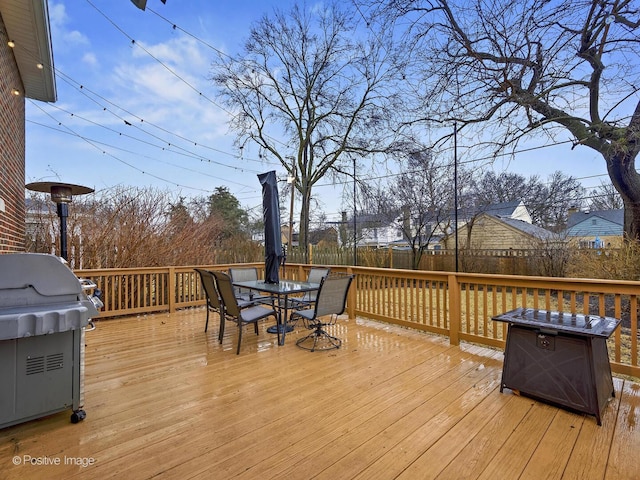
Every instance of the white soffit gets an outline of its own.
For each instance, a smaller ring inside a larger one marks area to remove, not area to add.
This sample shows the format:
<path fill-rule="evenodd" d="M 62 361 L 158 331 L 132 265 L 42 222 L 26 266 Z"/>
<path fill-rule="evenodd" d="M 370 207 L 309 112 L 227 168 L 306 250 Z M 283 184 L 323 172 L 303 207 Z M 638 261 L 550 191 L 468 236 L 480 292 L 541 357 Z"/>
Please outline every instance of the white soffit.
<path fill-rule="evenodd" d="M 57 98 L 50 30 L 47 0 L 0 0 L 0 14 L 4 23 L 9 41 L 16 42 L 13 51 L 25 90 L 25 96 L 32 99 L 48 102 L 55 102 Z M 38 68 L 39 63 L 44 68 Z"/>

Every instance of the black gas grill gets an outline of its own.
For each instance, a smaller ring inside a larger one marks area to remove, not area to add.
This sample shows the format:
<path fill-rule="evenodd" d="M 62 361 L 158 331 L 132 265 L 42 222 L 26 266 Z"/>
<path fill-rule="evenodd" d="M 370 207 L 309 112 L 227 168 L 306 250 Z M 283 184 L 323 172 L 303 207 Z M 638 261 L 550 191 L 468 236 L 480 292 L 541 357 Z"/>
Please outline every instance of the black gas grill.
<path fill-rule="evenodd" d="M 606 341 L 620 323 L 618 319 L 593 315 L 575 314 L 526 308 L 518 308 L 492 318 L 509 324 L 500 392 L 505 388 L 576 411 L 595 415 L 598 425 L 601 425 L 601 412 L 614 392 Z"/>
<path fill-rule="evenodd" d="M 84 328 L 91 318 L 98 315 L 96 304 L 86 294 L 79 280 L 61 259 L 52 255 L 19 253 L 0 255 L 0 385 L 0 429 L 5 427 L 68 409 L 74 410 L 70 420 L 74 423 L 84 418 Z"/>

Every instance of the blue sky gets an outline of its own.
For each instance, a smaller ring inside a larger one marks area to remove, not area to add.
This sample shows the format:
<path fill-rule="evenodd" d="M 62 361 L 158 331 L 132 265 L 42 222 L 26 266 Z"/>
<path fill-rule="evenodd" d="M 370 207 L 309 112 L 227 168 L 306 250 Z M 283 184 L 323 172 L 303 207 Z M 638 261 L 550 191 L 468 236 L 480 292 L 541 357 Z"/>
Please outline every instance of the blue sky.
<path fill-rule="evenodd" d="M 187 196 L 208 195 L 218 186 L 227 186 L 248 208 L 260 204 L 260 186 L 256 174 L 269 170 L 284 171 L 279 165 L 263 163 L 254 152 L 245 151 L 241 157 L 232 145 L 234 136 L 227 126 L 228 112 L 215 100 L 212 83 L 207 79 L 214 53 L 211 47 L 230 52 L 236 51 L 249 31 L 251 23 L 272 10 L 272 5 L 287 6 L 285 1 L 168 0 L 165 5 L 158 0 L 148 0 L 146 11 L 139 10 L 128 0 L 83 0 L 63 1 L 49 0 L 49 9 L 58 95 L 58 102 L 50 104 L 27 100 L 27 181 L 60 181 L 90 186 L 98 191 L 118 185 L 154 186 Z M 173 23 L 193 36 L 172 27 Z"/>
<path fill-rule="evenodd" d="M 228 113 L 215 98 L 213 86 L 208 78 L 215 48 L 230 53 L 240 49 L 252 23 L 277 7 L 286 10 L 293 0 L 168 0 L 165 5 L 159 0 L 148 0 L 146 11 L 139 10 L 128 0 L 48 0 L 57 83 L 58 102 L 50 104 L 27 100 L 27 181 L 59 181 L 89 186 L 99 191 L 117 186 L 153 186 L 187 197 L 209 195 L 219 186 L 226 186 L 245 207 L 259 209 L 261 197 L 257 173 L 275 169 L 284 180 L 284 169 L 278 164 L 268 164 L 259 159 L 256 150 L 245 149 L 241 156 L 233 147 L 234 134 L 227 127 Z M 513 160 L 495 162 L 492 167 L 498 172 L 505 170 L 525 175 L 538 174 L 543 178 L 558 169 L 579 179 L 585 187 L 597 186 L 607 178 L 604 161 L 587 149 L 570 150 L 568 145 L 518 154 Z M 327 183 L 314 188 L 314 195 L 330 220 L 338 220 L 343 188 L 350 190 L 350 186 L 332 186 Z"/>

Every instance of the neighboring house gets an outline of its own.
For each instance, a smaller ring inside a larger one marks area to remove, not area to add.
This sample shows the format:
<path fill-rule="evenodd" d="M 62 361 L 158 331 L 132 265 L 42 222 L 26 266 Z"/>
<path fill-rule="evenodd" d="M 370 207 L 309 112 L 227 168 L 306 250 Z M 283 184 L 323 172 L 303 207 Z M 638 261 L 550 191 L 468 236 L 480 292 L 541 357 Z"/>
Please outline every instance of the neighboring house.
<path fill-rule="evenodd" d="M 25 251 L 25 98 L 48 102 L 56 102 L 56 92 L 47 0 L 0 0 L 0 253 Z"/>
<path fill-rule="evenodd" d="M 264 245 L 265 241 L 265 234 L 263 229 L 259 231 L 252 232 L 251 239 L 254 241 Z M 288 225 L 281 225 L 281 241 L 282 245 L 286 245 L 288 243 L 288 239 L 289 229 Z M 297 245 L 296 240 L 297 242 L 297 234 L 293 233 L 294 241 L 294 245 Z"/>
<path fill-rule="evenodd" d="M 309 231 L 309 244 L 313 245 L 317 245 L 321 243 L 336 245 L 338 242 L 338 233 L 335 227 L 329 227 L 321 229 Z M 289 245 L 289 225 L 281 225 L 281 239 L 282 245 Z M 261 243 L 259 244 L 264 244 L 264 231 L 252 233 L 252 240 Z M 292 246 L 297 247 L 299 244 L 299 233 L 293 231 L 292 236 Z"/>
<path fill-rule="evenodd" d="M 381 219 L 380 215 L 368 214 L 361 214 L 356 217 L 356 226 L 358 233 L 358 238 L 357 243 L 358 247 L 365 247 L 380 248 L 387 247 L 397 242 L 402 242 L 403 238 L 402 232 L 397 222 L 389 222 Z M 353 220 L 351 219 L 348 224 L 351 227 Z"/>
<path fill-rule="evenodd" d="M 458 236 L 459 248 L 466 248 L 469 239 L 471 249 L 492 249 L 505 250 L 512 249 L 517 250 L 537 248 L 541 243 L 550 242 L 560 242 L 559 237 L 554 233 L 525 221 L 486 213 L 480 213 L 475 218 L 473 224 L 460 228 Z M 443 242 L 443 249 L 455 249 L 455 238 L 450 234 Z M 468 226 L 471 228 L 469 235 Z"/>
<path fill-rule="evenodd" d="M 509 218 L 515 220 L 520 220 L 526 223 L 532 224 L 532 218 L 522 200 L 516 200 L 512 201 L 499 203 L 473 209 L 461 210 L 458 213 L 458 221 L 459 227 L 471 221 L 476 217 L 483 213 L 504 218 Z"/>
<path fill-rule="evenodd" d="M 537 242 L 548 237 L 552 233 L 532 224 L 532 218 L 522 199 L 475 208 L 458 210 L 458 248 L 465 248 L 470 230 L 471 234 L 471 248 L 478 249 L 527 249 L 534 248 Z M 443 249 L 455 249 L 455 231 L 451 226 L 442 237 L 441 244 Z M 453 214 L 449 225 L 455 225 Z"/>
<path fill-rule="evenodd" d="M 493 217 L 504 219 L 516 220 L 526 224 L 532 225 L 532 218 L 522 200 L 509 201 L 476 208 L 462 209 L 458 210 L 457 229 L 458 227 L 459 243 L 461 237 L 465 236 L 469 227 L 472 231 L 475 223 L 482 215 L 489 215 Z M 453 248 L 456 221 L 453 213 L 451 213 L 447 221 L 442 223 L 442 225 L 446 231 L 438 230 L 434 232 L 436 237 L 441 239 L 440 241 L 441 245 L 452 245 L 444 248 Z M 503 248 L 501 247 L 483 247 L 486 248 Z"/>
<path fill-rule="evenodd" d="M 328 245 L 338 245 L 338 232 L 336 228 L 331 226 L 325 228 L 313 230 L 309 231 L 309 243 L 312 245 L 317 245 L 321 244 Z M 294 241 L 298 239 L 296 237 L 294 234 Z"/>
<path fill-rule="evenodd" d="M 357 216 L 358 239 L 358 246 L 409 248 L 398 221 L 389 222 L 382 220 L 379 215 L 363 215 Z M 466 231 L 466 226 L 474 224 L 482 216 L 486 216 L 519 222 L 513 225 L 531 225 L 532 219 L 522 200 L 500 203 L 474 209 L 458 210 L 458 224 L 459 232 Z M 424 235 L 429 235 L 428 239 L 424 238 L 424 243 L 429 242 L 428 249 L 454 248 L 453 226 L 456 222 L 452 213 L 451 218 L 447 217 L 445 221 L 437 218 L 424 222 L 427 227 Z M 530 241 L 527 247 L 503 246 L 487 246 L 482 248 L 531 248 Z M 545 233 L 536 231 L 535 233 L 543 234 Z M 535 227 L 531 230 L 535 230 L 539 227 Z M 534 235 L 533 231 L 528 233 Z"/>
<path fill-rule="evenodd" d="M 403 249 L 410 247 L 403 233 L 401 226 L 402 213 L 398 212 L 395 216 L 395 220 L 389 221 L 395 215 L 387 215 L 383 216 L 372 214 L 359 214 L 356 219 L 356 226 L 358 234 L 358 247 L 364 247 L 383 248 L 390 247 Z M 532 219 L 524 203 L 520 200 L 510 202 L 500 203 L 476 209 L 458 210 L 458 228 L 461 233 L 467 224 L 475 222 L 482 215 L 487 215 L 514 220 L 531 225 Z M 453 214 L 447 214 L 444 219 L 435 214 L 433 218 L 423 219 L 423 233 L 424 237 L 421 245 L 428 243 L 427 250 L 438 250 L 442 248 L 453 248 L 454 237 L 453 230 L 455 219 Z M 353 217 L 347 219 L 346 212 L 343 212 L 342 222 L 337 222 L 343 226 L 348 235 L 353 235 Z M 351 243 L 342 239 L 342 245 Z M 411 225 L 411 229 L 414 233 L 416 229 Z M 489 248 L 503 248 L 501 247 L 485 247 Z M 410 229 L 405 224 L 405 229 Z M 446 247 L 449 243 L 451 247 Z"/>
<path fill-rule="evenodd" d="M 25 218 L 26 240 L 33 245 L 36 251 L 41 252 L 47 251 L 55 255 L 56 242 L 59 231 L 53 224 L 42 220 L 45 218 L 55 217 L 57 219 L 56 205 L 52 202 L 48 201 L 44 202 L 35 202 L 30 198 L 25 198 L 26 213 Z"/>
<path fill-rule="evenodd" d="M 599 248 L 616 247 L 621 245 L 623 239 L 624 225 L 624 209 L 616 209 L 614 210 L 606 210 L 586 212 L 578 212 L 570 213 L 567 222 L 566 236 L 571 244 L 580 248 Z"/>

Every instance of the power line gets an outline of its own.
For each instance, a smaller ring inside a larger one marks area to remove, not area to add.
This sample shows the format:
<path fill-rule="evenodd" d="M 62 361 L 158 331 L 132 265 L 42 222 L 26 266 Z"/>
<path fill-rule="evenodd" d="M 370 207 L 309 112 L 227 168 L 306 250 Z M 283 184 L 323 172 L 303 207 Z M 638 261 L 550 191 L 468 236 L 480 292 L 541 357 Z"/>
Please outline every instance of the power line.
<path fill-rule="evenodd" d="M 210 190 L 203 189 L 186 185 L 180 184 L 155 174 L 139 168 L 111 153 L 110 153 L 105 150 L 100 148 L 88 138 L 79 134 L 72 129 L 60 123 L 61 126 L 68 130 L 70 134 L 79 138 L 103 154 L 108 156 L 121 163 L 145 175 L 149 176 L 166 183 L 171 184 L 177 187 L 210 193 Z M 38 108 L 46 115 L 53 119 L 48 112 L 44 111 L 39 105 L 34 105 Z"/>
<path fill-rule="evenodd" d="M 199 143 L 186 137 L 182 136 L 148 121 L 143 118 L 116 104 L 94 91 L 70 78 L 70 77 L 59 70 L 55 69 L 56 73 L 69 85 L 78 91 L 88 99 L 94 103 L 104 111 L 109 113 L 129 126 L 134 126 L 144 133 L 157 139 L 168 145 L 176 145 L 132 124 L 127 120 L 89 96 L 88 93 L 94 95 L 101 100 L 119 110 L 123 111 L 140 122 L 151 126 L 165 133 L 173 136 L 194 145 L 233 157 L 235 159 L 241 159 L 255 162 L 268 163 L 264 160 L 241 156 Z M 229 165 L 221 164 L 230 168 L 238 168 Z M 59 108 L 54 106 L 53 108 Z"/>
<path fill-rule="evenodd" d="M 151 8 L 147 6 L 146 10 L 148 10 L 167 23 L 175 30 L 179 30 L 188 36 L 201 43 L 217 53 L 228 58 L 232 57 L 221 50 L 211 45 L 195 35 L 171 21 L 157 12 Z"/>
<path fill-rule="evenodd" d="M 85 0 L 116 29 L 129 40 L 131 43 L 139 48 L 158 63 L 170 73 L 190 88 L 200 96 L 229 115 L 233 117 L 234 115 L 223 107 L 219 105 L 200 91 L 161 60 L 155 56 L 121 28 L 108 16 L 93 4 L 91 0 Z"/>
<path fill-rule="evenodd" d="M 175 144 L 167 142 L 159 137 L 133 125 L 129 125 L 162 142 L 167 144 L 167 147 L 153 143 L 119 131 L 91 120 L 62 108 L 55 105 L 49 105 L 50 108 L 56 109 L 74 118 L 78 118 L 97 127 L 104 129 L 119 136 L 131 139 L 132 140 L 163 151 L 167 151 L 203 162 L 219 165 L 228 168 L 243 172 L 248 171 L 254 173 L 259 172 L 244 168 L 230 165 L 207 158 L 192 152 Z M 220 153 L 227 153 L 220 150 L 216 150 Z M 172 150 L 176 148 L 182 151 Z M 32 121 L 32 123 L 38 123 Z M 127 122 L 123 119 L 125 123 Z M 114 146 L 114 148 L 119 148 Z"/>
<path fill-rule="evenodd" d="M 482 168 L 492 164 L 498 157 L 511 156 L 522 153 L 550 148 L 561 145 L 571 143 L 571 141 L 562 141 L 549 144 L 525 148 L 511 152 L 501 154 L 475 158 L 463 161 L 458 161 L 458 165 L 465 164 L 475 164 L 473 163 L 484 161 L 485 163 L 479 167 Z M 381 180 L 418 172 L 421 170 L 414 170 L 395 173 L 389 173 L 384 175 L 368 177 L 359 176 L 358 179 L 364 181 Z M 335 186 L 353 183 L 353 178 L 349 178 L 342 181 L 338 181 L 324 184 L 318 184 L 314 186 L 320 187 Z M 575 178 L 577 180 L 592 178 L 596 178 L 602 176 L 607 176 L 607 174 L 600 174 L 602 175 L 597 175 Z M 445 168 L 452 167 L 453 163 L 435 165 L 434 168 Z"/>
<path fill-rule="evenodd" d="M 262 164 L 280 165 L 280 162 L 272 162 L 265 159 L 255 159 L 232 153 L 213 147 L 195 141 L 171 131 L 144 119 L 113 102 L 82 84 L 76 81 L 60 70 L 49 65 L 42 65 L 50 70 L 54 71 L 57 77 L 61 79 L 99 107 L 120 120 L 127 125 L 136 127 L 141 132 L 169 145 L 167 146 L 183 150 L 189 156 L 204 162 L 213 163 L 242 172 L 251 170 L 215 161 L 203 156 L 199 155 L 166 140 L 139 127 L 132 124 L 112 110 L 101 104 L 94 99 L 89 94 L 93 95 L 109 105 L 130 115 L 140 121 L 140 123 L 145 123 L 165 133 L 178 138 L 193 145 L 213 151 L 233 158 L 237 160 L 245 160 L 253 162 L 258 162 Z M 55 105 L 48 104 L 53 108 L 64 111 L 70 115 L 80 118 L 97 126 L 111 131 L 115 131 L 113 129 L 89 120 Z M 134 140 L 153 146 L 155 145 L 132 136 L 116 132 Z M 32 52 L 27 50 L 20 46 L 17 46 L 33 58 L 37 58 Z M 164 147 L 158 147 L 164 149 Z"/>
<path fill-rule="evenodd" d="M 64 129 L 58 129 L 49 125 L 44 124 L 30 120 L 26 122 L 39 126 L 43 128 L 47 128 L 66 135 L 70 135 L 80 139 L 88 141 L 95 145 L 99 145 L 133 155 L 139 158 L 147 159 L 156 162 L 162 163 L 175 168 L 196 173 L 200 175 L 222 181 L 222 182 L 231 183 L 247 188 L 255 188 L 250 186 L 220 177 L 215 176 L 198 170 L 169 162 L 145 155 L 97 140 L 82 136 L 67 127 L 61 123 L 58 124 L 64 127 Z M 257 172 L 249 171 L 252 173 L 259 173 Z M 172 152 L 174 153 L 181 154 L 178 152 Z"/>
<path fill-rule="evenodd" d="M 200 96 L 208 101 L 215 106 L 219 108 L 234 119 L 237 116 L 205 95 L 183 78 L 167 65 L 145 48 L 126 32 L 114 21 L 91 2 L 91 0 L 86 0 L 91 6 L 122 34 L 134 45 L 138 47 L 168 71 Z M 174 30 L 178 29 L 184 32 L 194 39 L 216 52 L 231 59 L 232 57 L 222 52 L 218 49 L 182 28 L 178 27 L 176 23 L 172 22 L 156 13 L 162 19 L 171 25 Z M 286 147 L 287 144 L 265 134 L 265 137 Z"/>

